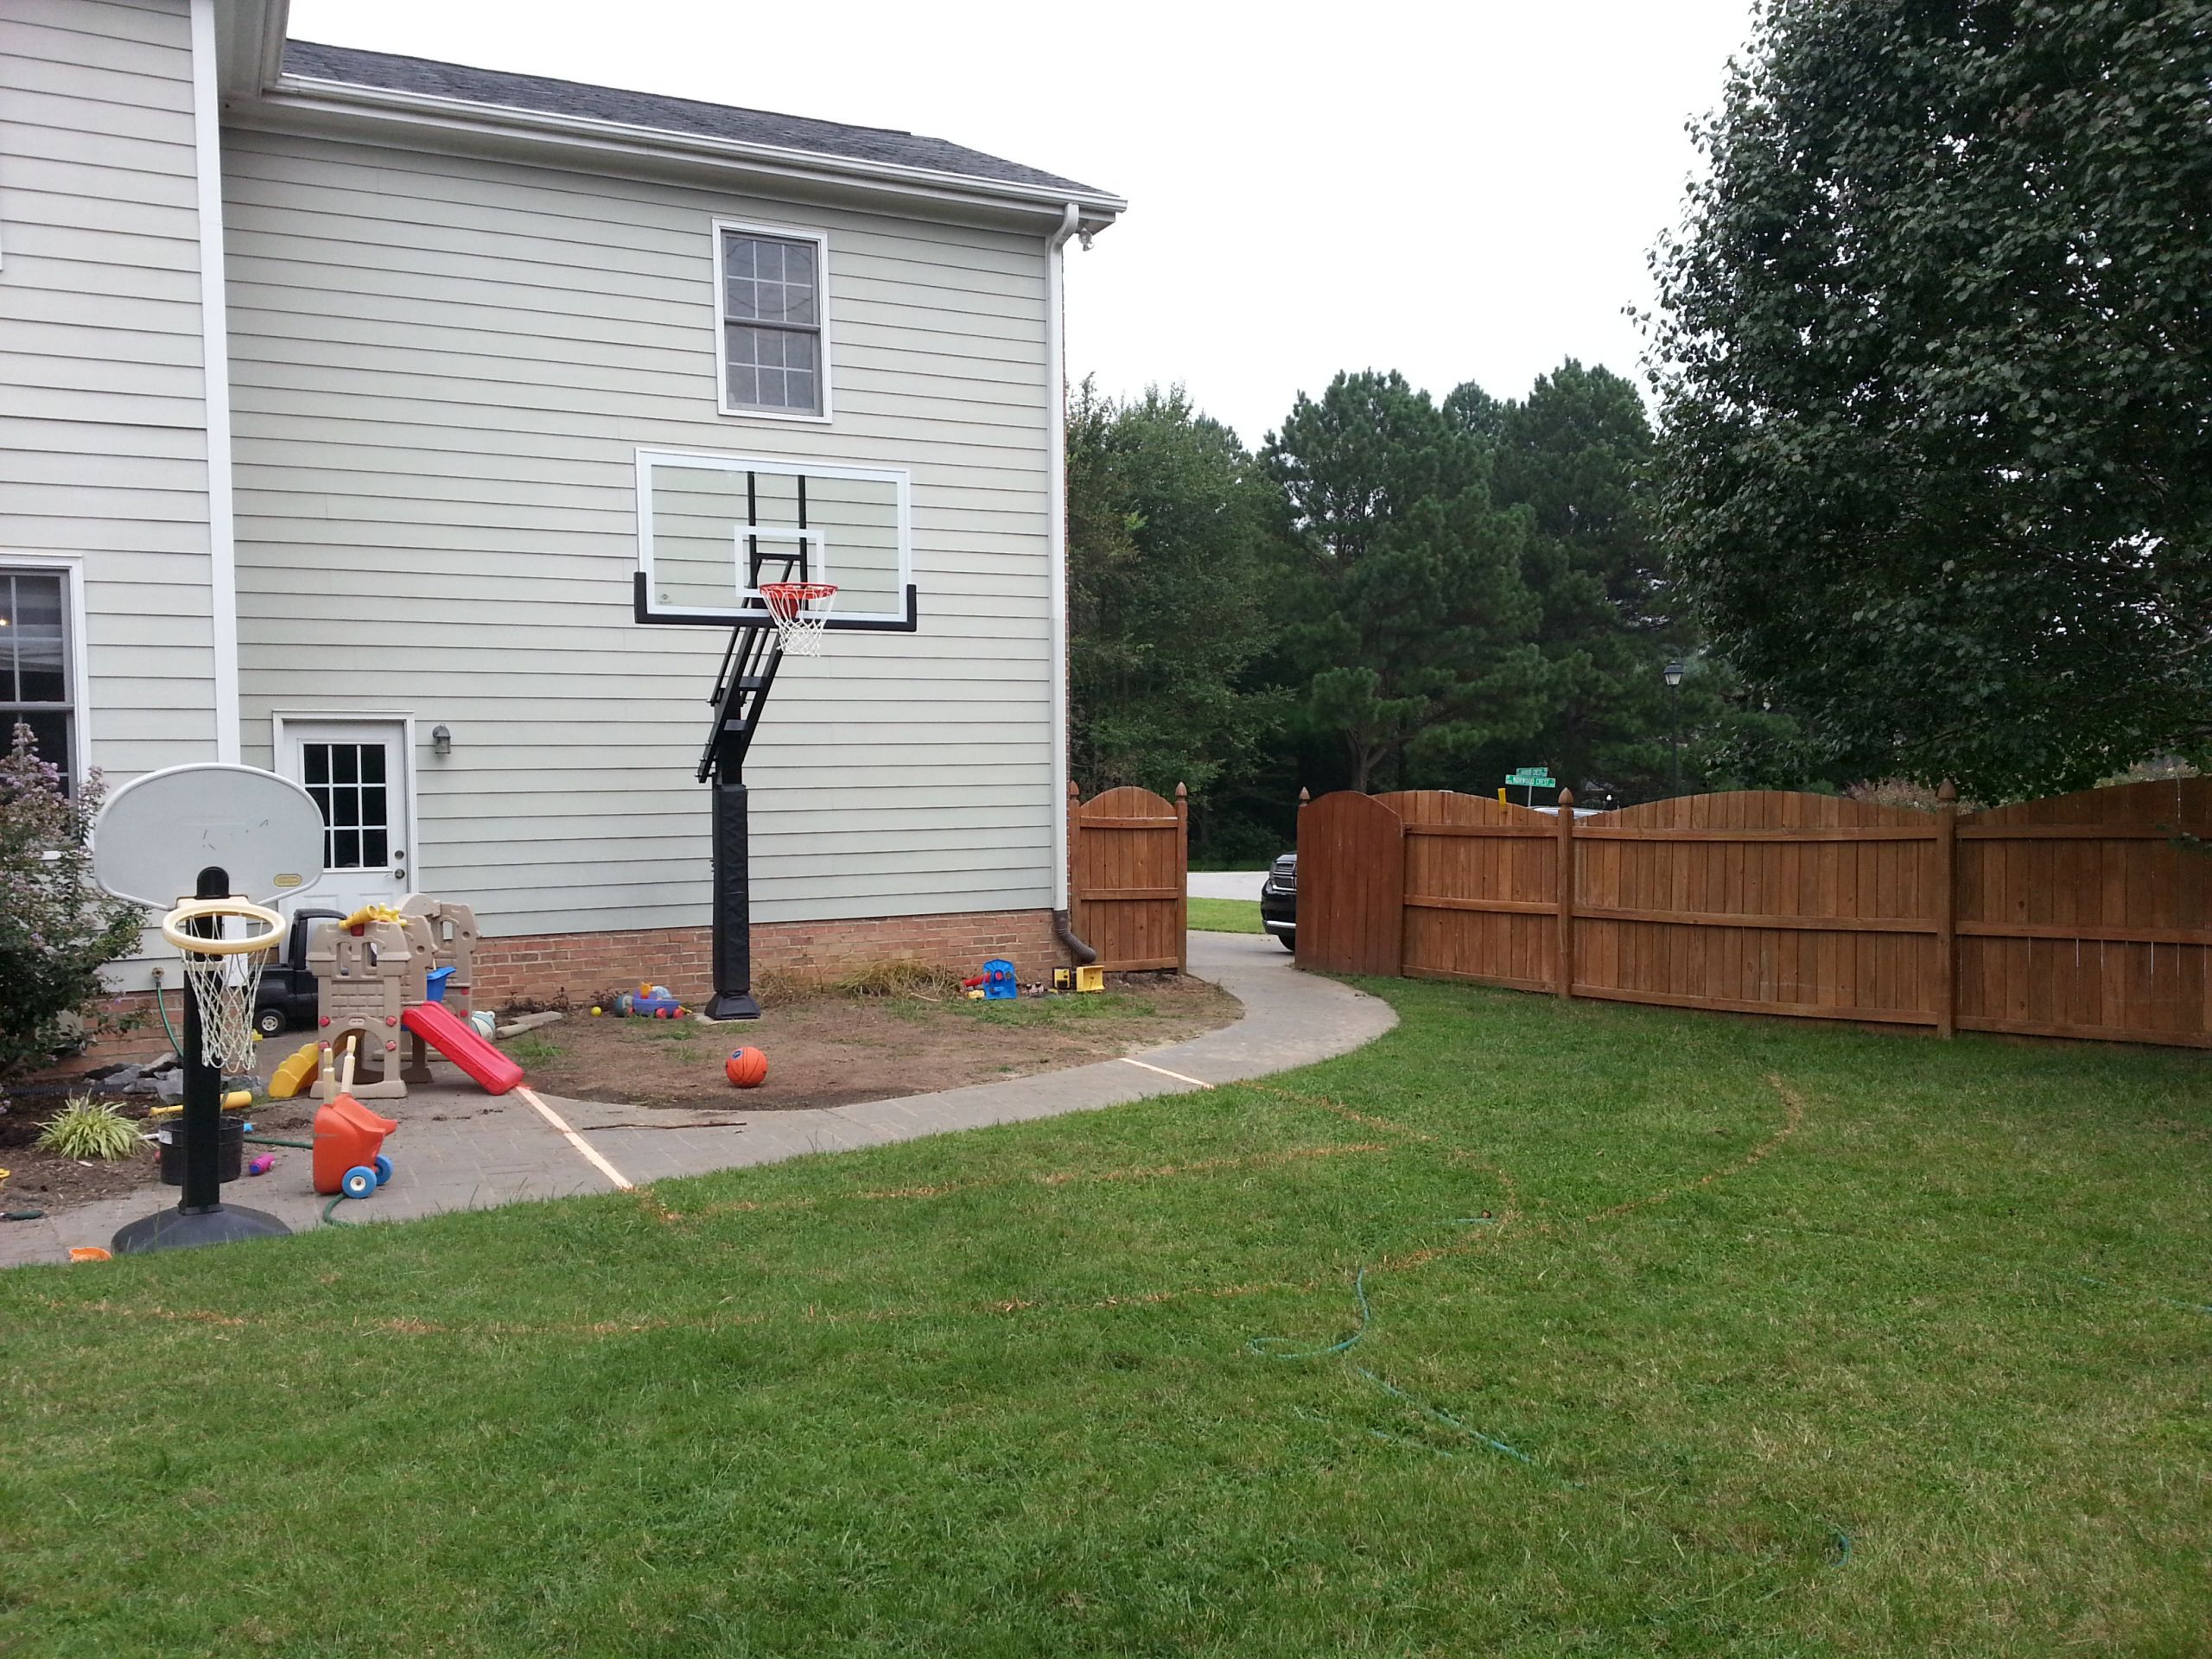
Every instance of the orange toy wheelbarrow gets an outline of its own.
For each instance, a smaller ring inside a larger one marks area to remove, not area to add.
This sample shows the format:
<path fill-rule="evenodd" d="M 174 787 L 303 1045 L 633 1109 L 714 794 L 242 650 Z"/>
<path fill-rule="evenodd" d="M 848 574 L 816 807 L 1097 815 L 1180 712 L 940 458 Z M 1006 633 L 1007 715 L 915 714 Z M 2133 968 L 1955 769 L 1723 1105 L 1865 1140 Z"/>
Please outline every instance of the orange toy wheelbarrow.
<path fill-rule="evenodd" d="M 317 1111 L 313 1125 L 312 1183 L 317 1195 L 341 1195 L 351 1199 L 363 1199 L 391 1179 L 394 1166 L 381 1150 L 384 1139 L 398 1127 L 398 1123 L 370 1109 L 345 1090 L 351 1082 L 353 1056 L 348 1052 L 340 1092 Z"/>

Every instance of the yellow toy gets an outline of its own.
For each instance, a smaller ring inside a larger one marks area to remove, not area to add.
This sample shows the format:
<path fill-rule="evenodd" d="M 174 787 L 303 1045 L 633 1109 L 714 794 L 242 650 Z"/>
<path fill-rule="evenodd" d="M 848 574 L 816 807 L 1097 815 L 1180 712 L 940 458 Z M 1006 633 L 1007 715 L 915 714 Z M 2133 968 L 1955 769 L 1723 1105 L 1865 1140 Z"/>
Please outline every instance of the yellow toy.
<path fill-rule="evenodd" d="M 294 1098 L 318 1080 L 321 1065 L 321 1044 L 318 1039 L 309 1041 L 285 1060 L 280 1062 L 272 1073 L 267 1090 L 270 1098 L 280 1100 Z"/>

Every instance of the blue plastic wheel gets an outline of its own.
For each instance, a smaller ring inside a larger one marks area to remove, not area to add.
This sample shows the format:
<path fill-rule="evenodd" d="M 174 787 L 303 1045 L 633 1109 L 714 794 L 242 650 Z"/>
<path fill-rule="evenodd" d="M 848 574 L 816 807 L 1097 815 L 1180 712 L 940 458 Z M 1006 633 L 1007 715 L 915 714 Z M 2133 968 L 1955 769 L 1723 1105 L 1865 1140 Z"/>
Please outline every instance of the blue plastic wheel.
<path fill-rule="evenodd" d="M 388 1157 L 380 1154 L 374 1158 L 373 1166 L 377 1184 L 380 1186 L 390 1180 L 393 1173 L 393 1165 Z"/>
<path fill-rule="evenodd" d="M 357 1166 L 348 1170 L 341 1179 L 341 1192 L 346 1198 L 357 1200 L 365 1198 L 375 1191 L 378 1184 L 376 1170 L 369 1166 Z"/>

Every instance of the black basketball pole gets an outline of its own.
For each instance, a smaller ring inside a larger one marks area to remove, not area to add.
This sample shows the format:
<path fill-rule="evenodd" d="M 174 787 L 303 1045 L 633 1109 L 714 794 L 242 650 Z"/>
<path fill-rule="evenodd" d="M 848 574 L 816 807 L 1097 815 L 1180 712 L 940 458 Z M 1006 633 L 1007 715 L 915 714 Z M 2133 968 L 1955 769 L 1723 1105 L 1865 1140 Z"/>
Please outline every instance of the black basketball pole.
<path fill-rule="evenodd" d="M 717 768 L 712 785 L 713 908 L 712 963 L 714 994 L 705 1012 L 710 1020 L 741 1020 L 760 1018 L 762 1008 L 750 989 L 748 791 L 734 762 Z"/>
<path fill-rule="evenodd" d="M 200 999 L 188 981 L 183 989 L 181 1062 L 183 1085 L 181 1130 L 183 1139 L 183 1179 L 179 1211 L 183 1215 L 204 1215 L 221 1207 L 219 1166 L 222 1077 L 219 1068 L 207 1065 Z M 227 875 L 218 868 L 202 871 L 195 897 L 204 899 L 227 896 Z M 208 918 L 191 924 L 194 934 L 211 934 L 219 924 Z"/>

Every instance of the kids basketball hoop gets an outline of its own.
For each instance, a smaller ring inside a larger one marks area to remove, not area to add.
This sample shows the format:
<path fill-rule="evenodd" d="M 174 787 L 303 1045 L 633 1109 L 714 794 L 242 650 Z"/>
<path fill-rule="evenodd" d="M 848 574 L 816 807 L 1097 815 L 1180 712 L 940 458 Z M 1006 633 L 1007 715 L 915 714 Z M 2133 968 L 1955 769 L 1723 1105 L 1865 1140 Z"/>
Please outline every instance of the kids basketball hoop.
<path fill-rule="evenodd" d="M 821 655 L 837 588 L 835 584 L 814 582 L 761 582 L 759 589 L 768 609 L 781 647 L 787 655 L 810 657 Z"/>
<path fill-rule="evenodd" d="M 270 953 L 284 936 L 287 925 L 280 913 L 240 898 L 229 897 L 189 900 L 168 912 L 161 925 L 162 936 L 182 954 L 184 973 L 198 1009 L 203 1063 L 227 1077 L 245 1076 L 254 1072 L 253 1021 L 257 986 Z M 228 938 L 226 929 L 232 920 L 261 927 Z"/>
<path fill-rule="evenodd" d="M 182 1071 L 181 1115 L 174 1130 L 183 1154 L 178 1205 L 130 1223 L 113 1235 L 113 1249 L 124 1255 L 286 1234 L 289 1227 L 271 1215 L 222 1201 L 222 1103 L 227 1078 L 253 1074 L 253 1005 L 263 968 L 287 931 L 286 919 L 269 906 L 313 887 L 324 868 L 325 831 L 321 809 L 301 785 L 257 768 L 216 762 L 181 766 L 144 774 L 111 796 L 92 832 L 94 874 L 103 889 L 161 914 L 160 933 L 180 954 L 188 985 L 176 1050 Z M 156 963 L 152 975 L 157 992 L 163 969 Z"/>

